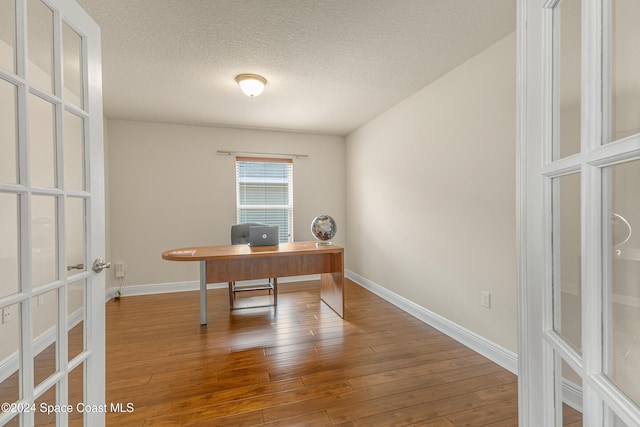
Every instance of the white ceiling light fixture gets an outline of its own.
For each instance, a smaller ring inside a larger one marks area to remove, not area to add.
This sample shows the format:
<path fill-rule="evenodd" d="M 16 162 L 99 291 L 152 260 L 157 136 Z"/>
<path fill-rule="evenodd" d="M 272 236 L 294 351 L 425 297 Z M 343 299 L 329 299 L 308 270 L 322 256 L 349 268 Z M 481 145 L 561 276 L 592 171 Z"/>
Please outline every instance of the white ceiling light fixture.
<path fill-rule="evenodd" d="M 236 80 L 239 85 L 241 89 L 247 96 L 254 97 L 258 96 L 262 93 L 267 82 L 265 78 L 259 75 L 255 74 L 241 74 L 236 76 Z"/>

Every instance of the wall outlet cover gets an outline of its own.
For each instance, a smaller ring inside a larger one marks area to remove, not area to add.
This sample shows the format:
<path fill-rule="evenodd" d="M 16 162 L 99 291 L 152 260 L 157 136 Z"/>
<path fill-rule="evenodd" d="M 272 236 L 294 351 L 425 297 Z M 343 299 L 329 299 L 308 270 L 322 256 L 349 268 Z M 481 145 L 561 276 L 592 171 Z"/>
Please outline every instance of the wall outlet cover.
<path fill-rule="evenodd" d="M 481 305 L 486 308 L 490 308 L 491 306 L 491 295 L 489 292 L 483 291 L 481 293 Z"/>

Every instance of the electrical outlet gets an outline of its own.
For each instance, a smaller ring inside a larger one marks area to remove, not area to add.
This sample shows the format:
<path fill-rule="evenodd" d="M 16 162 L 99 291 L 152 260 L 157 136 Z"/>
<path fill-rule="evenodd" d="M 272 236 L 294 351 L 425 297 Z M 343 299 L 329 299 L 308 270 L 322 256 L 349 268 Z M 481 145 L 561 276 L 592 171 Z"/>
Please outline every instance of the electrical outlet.
<path fill-rule="evenodd" d="M 481 300 L 480 302 L 482 307 L 489 308 L 491 307 L 491 295 L 489 292 L 483 291 L 481 293 Z"/>
<path fill-rule="evenodd" d="M 1 323 L 4 324 L 8 323 L 11 321 L 12 315 L 11 310 L 11 306 L 2 308 L 1 313 Z"/>
<path fill-rule="evenodd" d="M 115 266 L 115 277 L 118 278 L 123 278 L 125 275 L 125 267 L 123 262 L 117 262 Z"/>
<path fill-rule="evenodd" d="M 44 302 L 44 295 L 41 294 L 36 297 L 37 301 L 37 306 L 41 306 Z"/>

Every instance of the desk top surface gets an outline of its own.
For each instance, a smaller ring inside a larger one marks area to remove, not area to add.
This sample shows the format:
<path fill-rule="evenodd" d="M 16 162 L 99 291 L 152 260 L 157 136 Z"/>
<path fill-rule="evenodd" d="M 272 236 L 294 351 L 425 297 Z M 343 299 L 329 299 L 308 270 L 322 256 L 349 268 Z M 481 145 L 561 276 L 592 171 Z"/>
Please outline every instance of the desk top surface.
<path fill-rule="evenodd" d="M 162 258 L 166 260 L 175 261 L 203 261 L 213 259 L 229 259 L 243 257 L 284 256 L 293 254 L 320 253 L 333 253 L 344 252 L 343 247 L 332 245 L 323 245 L 317 246 L 315 242 L 291 242 L 289 243 L 282 243 L 277 246 L 269 246 L 251 247 L 247 245 L 211 246 L 178 248 L 166 251 L 162 253 Z"/>

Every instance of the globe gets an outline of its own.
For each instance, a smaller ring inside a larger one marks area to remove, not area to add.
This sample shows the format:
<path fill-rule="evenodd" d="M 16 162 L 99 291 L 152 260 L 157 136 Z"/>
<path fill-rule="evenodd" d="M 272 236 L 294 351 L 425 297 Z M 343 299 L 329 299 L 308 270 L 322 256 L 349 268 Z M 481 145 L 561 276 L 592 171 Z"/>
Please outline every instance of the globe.
<path fill-rule="evenodd" d="M 333 244 L 330 241 L 335 235 L 337 231 L 337 226 L 335 220 L 331 216 L 327 215 L 319 215 L 312 221 L 311 226 L 311 232 L 314 237 L 318 240 L 317 244 L 324 245 L 329 245 Z"/>

